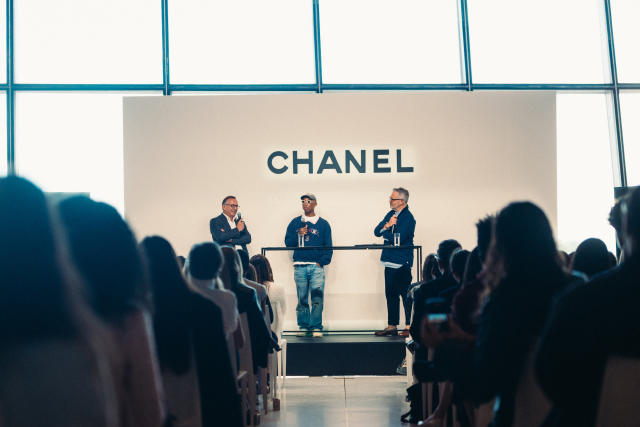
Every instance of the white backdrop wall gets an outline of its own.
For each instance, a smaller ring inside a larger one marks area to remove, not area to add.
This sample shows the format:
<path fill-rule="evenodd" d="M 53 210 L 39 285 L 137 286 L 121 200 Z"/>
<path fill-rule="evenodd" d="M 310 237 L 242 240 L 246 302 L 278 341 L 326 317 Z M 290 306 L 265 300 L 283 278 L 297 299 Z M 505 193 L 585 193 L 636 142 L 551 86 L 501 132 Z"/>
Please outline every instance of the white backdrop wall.
<path fill-rule="evenodd" d="M 332 225 L 334 246 L 382 242 L 373 236 L 373 228 L 389 209 L 388 200 L 392 187 L 403 186 L 410 191 L 409 206 L 417 220 L 415 244 L 423 246 L 425 255 L 434 251 L 441 239 L 456 238 L 469 250 L 475 245 L 475 221 L 514 200 L 530 199 L 544 208 L 556 230 L 556 157 L 555 94 L 551 92 L 486 92 L 458 93 L 441 92 L 435 93 L 395 93 L 248 95 L 146 98 L 124 98 L 124 138 L 125 214 L 140 238 L 160 233 L 173 244 L 178 254 L 186 255 L 192 243 L 210 240 L 209 219 L 221 213 L 221 199 L 230 194 L 237 196 L 242 214 L 254 239 L 249 248 L 252 256 L 266 246 L 282 246 L 287 222 L 301 213 L 300 194 L 312 191 L 318 198 L 317 212 Z M 326 273 L 324 324 L 327 329 L 370 329 L 386 325 L 383 268 L 379 263 L 379 251 L 336 251 Z M 284 283 L 287 291 L 286 329 L 295 329 L 295 291 L 290 253 L 270 252 L 275 280 Z M 359 161 L 361 149 L 366 151 L 366 172 L 360 174 L 353 168 L 346 174 L 345 150 L 351 150 Z M 390 173 L 373 173 L 373 150 L 388 149 L 389 168 Z M 333 150 L 342 173 L 333 168 L 317 173 L 325 150 Z M 292 161 L 294 149 L 304 159 L 313 151 L 313 174 L 302 164 L 294 175 Z M 285 173 L 275 174 L 266 166 L 269 155 L 277 150 L 286 153 L 289 159 L 275 158 L 273 167 L 289 166 Z M 398 172 L 395 153 L 402 151 L 402 167 L 413 167 L 413 172 Z"/>

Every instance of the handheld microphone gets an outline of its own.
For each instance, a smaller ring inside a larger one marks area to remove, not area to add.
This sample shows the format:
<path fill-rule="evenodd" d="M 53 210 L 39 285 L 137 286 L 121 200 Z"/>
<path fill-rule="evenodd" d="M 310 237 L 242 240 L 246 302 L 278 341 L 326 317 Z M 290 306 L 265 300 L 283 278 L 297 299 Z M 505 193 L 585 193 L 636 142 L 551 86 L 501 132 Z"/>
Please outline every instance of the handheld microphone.
<path fill-rule="evenodd" d="M 399 212 L 397 210 L 395 213 L 394 211 L 393 217 L 397 218 L 399 216 Z M 395 224 L 392 227 L 392 233 L 394 232 Z"/>
<path fill-rule="evenodd" d="M 242 216 L 240 212 L 237 212 L 237 217 L 238 221 L 242 220 Z"/>

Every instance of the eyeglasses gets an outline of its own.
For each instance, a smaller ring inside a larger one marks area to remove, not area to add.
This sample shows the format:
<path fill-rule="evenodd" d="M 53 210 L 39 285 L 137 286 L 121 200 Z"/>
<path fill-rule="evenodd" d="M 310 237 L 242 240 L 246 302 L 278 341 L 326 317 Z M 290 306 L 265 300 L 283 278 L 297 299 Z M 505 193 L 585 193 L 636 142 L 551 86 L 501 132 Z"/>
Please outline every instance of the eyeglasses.
<path fill-rule="evenodd" d="M 233 208 L 239 208 L 239 205 L 235 204 L 225 204 L 225 205 L 230 207 Z"/>
<path fill-rule="evenodd" d="M 312 204 L 313 201 L 311 200 L 302 200 L 301 203 L 304 204 Z"/>
<path fill-rule="evenodd" d="M 397 198 L 391 198 L 390 196 L 389 200 L 392 201 L 403 201 L 403 199 Z"/>

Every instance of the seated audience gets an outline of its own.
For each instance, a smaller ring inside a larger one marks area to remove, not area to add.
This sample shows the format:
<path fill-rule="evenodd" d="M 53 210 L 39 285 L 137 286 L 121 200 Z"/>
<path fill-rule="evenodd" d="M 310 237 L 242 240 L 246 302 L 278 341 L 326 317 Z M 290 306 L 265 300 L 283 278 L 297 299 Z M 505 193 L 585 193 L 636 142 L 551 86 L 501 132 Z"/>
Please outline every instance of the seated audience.
<path fill-rule="evenodd" d="M 141 244 L 148 260 L 155 312 L 153 320 L 158 357 L 169 410 L 173 426 L 187 427 L 242 426 L 242 411 L 231 362 L 226 346 L 221 309 L 200 294 L 190 289 L 179 269 L 174 251 L 168 241 L 158 236 L 144 238 Z"/>
<path fill-rule="evenodd" d="M 465 269 L 470 252 L 467 250 L 460 249 L 455 251 L 450 258 L 451 273 L 456 283 L 452 286 L 441 291 L 438 295 L 438 297 L 443 298 L 448 306 L 450 306 L 455 295 L 460 289 L 462 285 L 462 281 Z"/>
<path fill-rule="evenodd" d="M 250 260 L 251 265 L 253 266 L 256 272 L 256 278 L 257 282 L 263 285 L 267 288 L 268 294 L 275 314 L 271 329 L 276 333 L 279 341 L 281 339 L 283 330 L 284 316 L 286 309 L 285 293 L 283 285 L 274 283 L 272 270 L 268 259 L 262 255 L 254 255 Z"/>
<path fill-rule="evenodd" d="M 571 270 L 585 275 L 590 278 L 613 267 L 609 257 L 609 253 L 605 244 L 602 240 L 595 238 L 589 238 L 582 242 L 577 248 L 572 260 Z"/>
<path fill-rule="evenodd" d="M 265 317 L 271 308 L 271 305 L 268 296 L 267 288 L 263 285 L 255 281 L 255 273 L 252 269 L 250 262 L 249 256 L 247 251 L 240 249 L 236 249 L 240 259 L 243 273 L 243 280 L 244 284 L 254 289 L 256 293 L 260 307 Z"/>
<path fill-rule="evenodd" d="M 455 287 L 457 283 L 452 274 L 450 264 L 450 258 L 454 251 L 461 249 L 461 245 L 454 239 L 443 240 L 439 245 L 437 250 L 438 264 L 438 268 L 442 275 L 441 277 L 424 283 L 418 288 L 414 292 L 413 316 L 410 328 L 410 332 L 413 339 L 423 347 L 420 335 L 420 326 L 425 313 L 425 303 L 427 299 L 437 297 L 439 293 L 448 288 Z"/>
<path fill-rule="evenodd" d="M 103 338 L 104 329 L 90 313 L 81 297 L 81 289 L 51 218 L 44 195 L 37 187 L 22 178 L 0 178 L 0 292 L 0 425 L 10 427 L 25 427 L 42 426 L 59 427 L 74 426 L 119 427 L 116 397 L 106 355 L 109 349 Z"/>
<path fill-rule="evenodd" d="M 164 400 L 161 381 L 158 370 L 151 321 L 147 308 L 146 295 L 148 291 L 144 275 L 142 262 L 133 233 L 115 209 L 107 204 L 95 202 L 85 196 L 75 196 L 60 202 L 60 212 L 67 234 L 72 256 L 86 284 L 90 303 L 96 314 L 107 326 L 115 348 L 111 356 L 111 367 L 119 403 L 121 426 L 152 427 L 163 425 L 165 419 Z"/>
<path fill-rule="evenodd" d="M 273 347 L 271 332 L 266 323 L 258 304 L 256 293 L 254 289 L 244 284 L 243 279 L 243 272 L 240 259 L 235 249 L 227 246 L 222 246 L 222 251 L 224 260 L 223 267 L 220 276 L 226 288 L 232 291 L 235 295 L 237 299 L 239 312 L 248 314 L 247 315 L 251 343 L 254 368 L 254 374 L 258 367 L 266 368 L 268 355 Z"/>
<path fill-rule="evenodd" d="M 541 331 L 554 295 L 566 287 L 573 278 L 565 272 L 558 258 L 558 254 L 550 225 L 543 211 L 531 202 L 514 202 L 502 209 L 495 220 L 492 241 L 487 259 L 485 277 L 490 290 L 478 320 L 477 334 L 473 335 L 464 331 L 450 317 L 447 332 L 435 327 L 425 319 L 422 328 L 423 341 L 436 349 L 434 362 L 444 374 L 445 378 L 453 381 L 456 395 L 478 404 L 496 399 L 493 427 L 510 426 L 513 421 L 515 394 L 525 363 Z M 473 350 L 465 352 L 461 348 L 467 348 Z"/>
<path fill-rule="evenodd" d="M 637 315 L 637 302 L 640 298 L 640 191 L 636 190 L 622 204 L 622 238 L 624 247 L 625 259 L 618 267 L 598 277 L 584 285 L 576 285 L 558 300 L 554 307 L 540 342 L 536 364 L 536 371 L 540 385 L 553 404 L 553 408 L 546 422 L 548 426 L 575 426 L 586 427 L 595 425 L 600 391 L 607 358 L 612 355 L 625 355 L 640 358 L 640 322 Z M 635 421 L 629 420 L 629 425 L 633 425 Z"/>

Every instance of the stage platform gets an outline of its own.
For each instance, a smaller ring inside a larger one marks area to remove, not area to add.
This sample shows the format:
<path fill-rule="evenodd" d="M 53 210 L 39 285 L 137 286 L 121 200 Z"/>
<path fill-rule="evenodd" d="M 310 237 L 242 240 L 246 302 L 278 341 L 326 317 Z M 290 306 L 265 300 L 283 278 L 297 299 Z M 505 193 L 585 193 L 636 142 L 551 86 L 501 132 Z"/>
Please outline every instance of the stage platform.
<path fill-rule="evenodd" d="M 358 334 L 325 334 L 322 338 L 300 337 L 293 335 L 284 335 L 287 342 L 287 376 L 329 376 L 352 375 L 397 375 L 396 370 L 405 357 L 405 339 L 401 337 L 375 337 L 372 332 Z"/>

